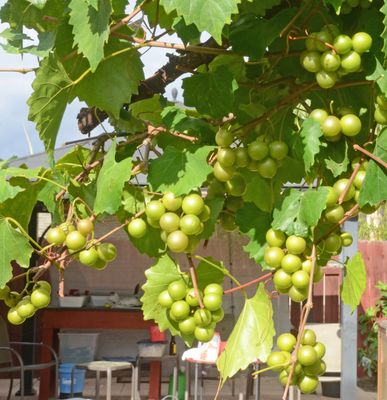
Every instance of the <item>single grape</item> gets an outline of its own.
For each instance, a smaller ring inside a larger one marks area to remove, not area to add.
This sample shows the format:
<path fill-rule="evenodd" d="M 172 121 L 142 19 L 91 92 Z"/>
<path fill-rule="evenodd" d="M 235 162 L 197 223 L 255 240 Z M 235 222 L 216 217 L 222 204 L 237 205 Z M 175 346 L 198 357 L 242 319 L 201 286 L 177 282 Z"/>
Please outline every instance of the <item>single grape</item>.
<path fill-rule="evenodd" d="M 303 68 L 309 72 L 315 73 L 321 70 L 321 57 L 319 52 L 317 51 L 306 51 L 301 54 L 300 61 Z"/>
<path fill-rule="evenodd" d="M 324 52 L 321 56 L 320 60 L 321 66 L 325 71 L 331 72 L 335 71 L 339 69 L 341 65 L 341 59 L 339 55 L 335 53 L 331 50 Z M 313 72 L 318 72 L 316 71 L 310 71 Z"/>
<path fill-rule="evenodd" d="M 328 112 L 322 109 L 315 109 L 309 114 L 309 118 L 311 118 L 317 122 L 318 122 L 321 124 L 323 123 L 328 116 Z"/>
<path fill-rule="evenodd" d="M 355 136 L 361 131 L 361 127 L 362 127 L 361 121 L 356 115 L 352 114 L 346 114 L 340 119 L 341 129 L 342 133 L 347 136 Z"/>
<path fill-rule="evenodd" d="M 258 163 L 258 167 L 257 169 L 260 175 L 265 178 L 269 179 L 273 178 L 276 174 L 278 169 L 278 165 L 276 161 L 269 157 Z"/>
<path fill-rule="evenodd" d="M 324 70 L 322 70 L 316 73 L 316 80 L 318 84 L 321 88 L 327 89 L 333 87 L 335 84 L 337 80 L 337 76 L 336 72 L 328 72 Z"/>
<path fill-rule="evenodd" d="M 219 162 L 214 163 L 213 172 L 214 176 L 218 181 L 222 182 L 225 182 L 231 179 L 235 172 L 235 168 L 233 167 L 226 167 L 222 166 Z"/>
<path fill-rule="evenodd" d="M 178 230 L 181 223 L 181 221 L 179 217 L 176 213 L 172 212 L 165 212 L 161 217 L 159 221 L 160 228 L 167 232 L 168 233 Z"/>
<path fill-rule="evenodd" d="M 348 53 L 352 48 L 352 42 L 351 38 L 347 35 L 342 34 L 340 35 L 339 35 L 334 39 L 333 46 L 338 54 L 342 55 Z"/>
<path fill-rule="evenodd" d="M 269 246 L 276 247 L 280 247 L 284 245 L 286 238 L 285 234 L 281 231 L 270 228 L 267 232 L 266 235 L 266 240 L 269 245 Z"/>
<path fill-rule="evenodd" d="M 231 148 L 221 148 L 218 150 L 217 157 L 217 161 L 224 167 L 230 167 L 234 165 L 236 158 L 234 150 Z"/>
<path fill-rule="evenodd" d="M 361 65 L 361 58 L 359 54 L 355 51 L 351 51 L 341 56 L 341 67 L 347 72 L 356 72 L 360 69 Z"/>
<path fill-rule="evenodd" d="M 358 32 L 352 36 L 352 44 L 353 50 L 359 53 L 362 53 L 367 51 L 371 48 L 372 44 L 372 38 L 368 33 L 362 32 Z"/>
<path fill-rule="evenodd" d="M 323 133 L 325 137 L 330 137 L 338 135 L 341 131 L 341 124 L 339 119 L 335 116 L 331 115 L 332 116 L 329 116 L 322 122 L 321 127 Z"/>

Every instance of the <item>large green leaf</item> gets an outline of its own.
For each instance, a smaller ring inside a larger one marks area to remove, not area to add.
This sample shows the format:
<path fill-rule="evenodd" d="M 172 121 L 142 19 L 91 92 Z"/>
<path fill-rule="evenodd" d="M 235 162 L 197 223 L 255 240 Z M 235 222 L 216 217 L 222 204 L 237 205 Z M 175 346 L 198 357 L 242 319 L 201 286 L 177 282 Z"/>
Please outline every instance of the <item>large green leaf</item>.
<path fill-rule="evenodd" d="M 20 192 L 26 189 L 16 184 L 11 178 L 16 177 L 23 177 L 29 179 L 33 178 L 37 178 L 39 174 L 42 169 L 40 167 L 33 169 L 18 168 L 12 167 L 13 168 L 0 169 L 0 203 L 13 198 Z"/>
<path fill-rule="evenodd" d="M 40 137 L 44 143 L 47 152 L 51 155 L 55 147 L 55 143 L 59 128 L 69 97 L 70 90 L 72 83 L 63 66 L 52 52 L 47 58 L 43 60 L 34 80 L 32 84 L 33 92 L 31 96 L 28 100 L 29 110 L 29 120 L 35 122 Z"/>
<path fill-rule="evenodd" d="M 365 204 L 376 205 L 387 199 L 387 174 L 385 169 L 378 163 L 370 159 L 369 165 L 367 169 L 366 176 L 360 191 L 359 203 L 362 208 Z M 375 148 L 373 154 L 387 163 L 387 130 L 385 128 L 377 138 Z"/>
<path fill-rule="evenodd" d="M 210 33 L 219 44 L 222 42 L 221 37 L 223 27 L 231 22 L 231 15 L 237 13 L 238 9 L 237 5 L 242 1 L 240 0 L 167 0 L 160 0 L 160 4 L 163 5 L 167 13 L 171 13 L 172 11 L 176 11 L 178 15 L 183 16 L 187 25 L 194 23 L 201 32 L 205 31 Z"/>
<path fill-rule="evenodd" d="M 271 215 L 258 209 L 253 203 L 245 203 L 241 209 L 239 209 L 236 215 L 236 222 L 241 232 L 245 234 L 251 241 L 243 248 L 255 262 L 261 265 L 263 269 L 267 269 L 267 267 L 264 263 L 263 258 L 266 241 L 265 237 L 266 231 L 270 228 L 271 220 Z"/>
<path fill-rule="evenodd" d="M 89 73 L 77 84 L 72 93 L 74 97 L 78 96 L 80 100 L 84 101 L 90 106 L 95 106 L 101 109 L 112 113 L 115 118 L 119 119 L 119 114 L 123 104 L 130 102 L 132 95 L 138 93 L 138 87 L 140 82 L 143 77 L 142 63 L 140 59 L 139 54 L 136 50 L 130 49 L 127 44 L 121 43 L 114 41 L 106 46 L 105 52 L 106 52 L 105 58 L 101 61 L 94 73 Z"/>
<path fill-rule="evenodd" d="M 300 133 L 304 150 L 303 156 L 305 167 L 306 172 L 309 172 L 311 168 L 315 162 L 315 156 L 319 153 L 321 144 L 320 138 L 323 134 L 319 123 L 312 119 L 308 118 L 303 122 L 302 127 Z"/>
<path fill-rule="evenodd" d="M 326 147 L 322 148 L 320 154 L 326 166 L 326 168 L 332 172 L 333 177 L 337 177 L 347 171 L 349 165 L 348 148 L 348 143 L 346 140 L 342 140 L 336 143 L 329 143 Z"/>
<path fill-rule="evenodd" d="M 119 162 L 115 161 L 116 150 L 115 143 L 113 143 L 105 157 L 103 165 L 99 173 L 97 184 L 97 192 L 94 205 L 94 211 L 97 215 L 104 213 L 113 214 L 117 211 L 121 204 L 122 193 L 125 183 L 131 178 L 132 161 L 130 157 Z"/>
<path fill-rule="evenodd" d="M 343 282 L 341 288 L 341 297 L 343 302 L 351 307 L 353 312 L 359 304 L 363 293 L 366 287 L 366 271 L 364 262 L 361 253 L 357 252 L 353 258 L 347 261 L 345 266 Z"/>
<path fill-rule="evenodd" d="M 18 263 L 21 267 L 26 268 L 29 266 L 29 262 L 33 249 L 30 245 L 28 239 L 12 226 L 9 220 L 0 215 L 0 241 L 1 245 L 0 258 L 0 288 L 4 286 L 12 277 L 12 269 L 11 262 L 14 261 Z"/>
<path fill-rule="evenodd" d="M 223 262 L 215 260 L 211 257 L 205 257 L 204 259 L 210 261 L 208 263 L 202 259 L 196 268 L 199 289 L 203 291 L 206 286 L 211 283 L 217 283 L 222 285 L 224 280 L 225 275 L 228 271 L 224 268 Z M 214 264 L 218 266 L 217 268 L 210 264 Z"/>
<path fill-rule="evenodd" d="M 184 79 L 183 84 L 185 105 L 194 107 L 201 113 L 210 115 L 216 118 L 220 118 L 226 116 L 233 110 L 234 98 L 234 93 L 237 88 L 237 83 L 232 73 L 225 67 L 220 67 L 213 72 L 204 72 Z"/>
<path fill-rule="evenodd" d="M 384 29 L 381 35 L 381 36 L 383 40 L 383 49 L 382 49 L 385 56 L 387 56 L 387 3 L 385 0 L 384 3 L 380 10 L 384 15 L 383 21 Z"/>
<path fill-rule="evenodd" d="M 146 283 L 142 287 L 144 294 L 141 298 L 144 320 L 153 320 L 158 324 L 160 331 L 170 330 L 171 335 L 178 336 L 176 335 L 182 336 L 183 340 L 188 344 L 192 344 L 193 338 L 182 335 L 178 329 L 177 324 L 168 318 L 168 312 L 166 308 L 161 306 L 158 302 L 158 297 L 161 292 L 167 289 L 169 284 L 174 281 L 178 280 L 182 278 L 187 279 L 187 275 L 181 273 L 180 269 L 176 263 L 167 255 L 164 255 L 151 267 L 144 272 L 147 279 Z"/>
<path fill-rule="evenodd" d="M 221 378 L 223 383 L 229 378 L 233 376 L 240 370 L 246 369 L 250 364 L 257 360 L 265 362 L 272 349 L 273 343 L 273 337 L 275 333 L 272 304 L 269 296 L 265 289 L 263 284 L 260 284 L 254 297 L 247 299 L 236 324 L 230 336 L 227 341 L 227 345 L 217 361 L 217 366 L 220 372 Z"/>
<path fill-rule="evenodd" d="M 290 189 L 284 198 L 280 209 L 276 208 L 273 214 L 272 228 L 278 229 L 284 232 L 288 235 L 295 235 L 304 237 L 308 236 L 309 230 L 310 228 L 315 226 L 319 220 L 323 211 L 326 207 L 326 199 L 328 195 L 328 189 L 324 187 L 321 187 L 315 190 L 309 189 L 303 192 L 294 189 Z"/>
<path fill-rule="evenodd" d="M 92 71 L 95 71 L 98 65 L 104 56 L 104 46 L 109 36 L 109 20 L 112 10 L 111 0 L 98 0 L 98 4 L 97 8 L 90 4 L 85 0 L 71 0 L 69 4 L 70 12 L 70 17 L 69 22 L 73 27 L 74 42 L 78 47 L 80 53 L 83 53 L 88 60 Z"/>
<path fill-rule="evenodd" d="M 171 191 L 177 195 L 186 194 L 196 187 L 200 187 L 204 181 L 206 181 L 208 175 L 212 172 L 212 168 L 207 164 L 206 160 L 209 153 L 215 147 L 209 146 L 192 146 L 186 149 L 181 150 L 171 146 L 168 146 L 161 157 L 150 161 L 149 166 L 149 170 L 148 181 L 153 191 Z"/>
<path fill-rule="evenodd" d="M 230 42 L 234 51 L 247 56 L 259 58 L 263 56 L 273 41 L 277 38 L 284 27 L 288 24 L 295 12 L 295 8 L 287 8 L 278 13 L 272 19 L 265 19 L 259 16 L 251 14 L 245 14 L 234 23 L 232 25 L 230 29 Z"/>
<path fill-rule="evenodd" d="M 257 173 L 245 172 L 243 175 L 247 183 L 246 190 L 245 194 L 243 195 L 243 199 L 248 202 L 253 202 L 257 207 L 263 211 L 268 212 L 272 209 L 274 201 L 274 195 L 269 181 Z"/>

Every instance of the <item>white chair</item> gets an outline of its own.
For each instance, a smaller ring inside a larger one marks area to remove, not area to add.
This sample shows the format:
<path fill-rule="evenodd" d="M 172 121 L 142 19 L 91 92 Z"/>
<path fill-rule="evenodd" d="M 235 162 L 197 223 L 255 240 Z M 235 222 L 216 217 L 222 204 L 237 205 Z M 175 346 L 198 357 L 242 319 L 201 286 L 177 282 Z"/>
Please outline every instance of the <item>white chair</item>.
<path fill-rule="evenodd" d="M 100 392 L 100 384 L 101 372 L 106 373 L 106 400 L 111 400 L 112 375 L 114 371 L 131 370 L 131 400 L 139 400 L 140 398 L 139 394 L 137 390 L 138 385 L 137 383 L 138 375 L 136 363 L 134 363 L 123 361 L 91 361 L 91 362 L 79 364 L 75 365 L 74 368 L 83 368 L 96 373 L 95 399 L 98 400 Z"/>
<path fill-rule="evenodd" d="M 58 377 L 58 367 L 59 363 L 57 355 L 51 347 L 42 343 L 28 342 L 17 342 L 9 341 L 7 326 L 4 320 L 0 316 L 0 373 L 11 373 L 18 372 L 20 377 L 20 400 L 24 400 L 24 375 L 25 371 L 35 371 L 55 367 L 55 394 L 58 393 L 57 387 Z M 51 353 L 52 359 L 46 363 L 25 364 L 20 354 L 15 348 L 15 346 L 27 346 L 35 348 L 40 348 L 40 350 L 46 349 Z M 11 377 L 7 400 L 10 398 L 12 393 L 13 379 L 12 374 Z"/>

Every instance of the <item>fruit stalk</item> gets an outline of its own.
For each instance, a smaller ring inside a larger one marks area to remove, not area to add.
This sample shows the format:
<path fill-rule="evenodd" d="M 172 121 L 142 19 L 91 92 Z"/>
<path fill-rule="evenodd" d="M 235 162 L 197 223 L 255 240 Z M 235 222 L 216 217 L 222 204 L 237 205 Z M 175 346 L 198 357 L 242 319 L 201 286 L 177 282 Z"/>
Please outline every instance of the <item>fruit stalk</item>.
<path fill-rule="evenodd" d="M 301 314 L 301 318 L 298 331 L 297 340 L 293 354 L 292 358 L 290 371 L 288 377 L 286 385 L 283 393 L 282 400 L 287 400 L 287 396 L 294 371 L 297 354 L 300 347 L 302 338 L 304 333 L 306 323 L 310 312 L 313 307 L 313 303 L 312 299 L 313 293 L 313 279 L 316 263 L 317 248 L 315 243 L 313 243 L 311 256 L 312 266 L 310 275 L 311 277 L 309 284 L 308 297 L 305 305 L 303 306 Z"/>
<path fill-rule="evenodd" d="M 387 163 L 385 162 L 380 158 L 371 153 L 357 144 L 354 144 L 353 147 L 356 150 L 354 151 L 359 151 L 366 155 L 382 166 L 386 169 L 387 167 Z"/>
<path fill-rule="evenodd" d="M 350 177 L 344 190 L 341 194 L 338 199 L 338 204 L 342 204 L 354 180 L 362 165 L 364 161 L 364 158 L 361 158 L 354 169 Z"/>
<path fill-rule="evenodd" d="M 270 272 L 260 277 L 250 281 L 246 283 L 224 291 L 224 294 L 229 294 L 234 292 L 245 288 L 259 282 L 267 279 L 271 279 L 272 275 L 272 272 Z"/>
<path fill-rule="evenodd" d="M 203 310 L 204 306 L 203 301 L 200 295 L 200 291 L 199 290 L 197 276 L 195 266 L 193 262 L 192 258 L 190 254 L 187 254 L 187 258 L 190 266 L 189 269 L 189 270 L 191 277 L 196 298 L 198 299 L 199 304 L 200 308 L 202 308 Z"/>

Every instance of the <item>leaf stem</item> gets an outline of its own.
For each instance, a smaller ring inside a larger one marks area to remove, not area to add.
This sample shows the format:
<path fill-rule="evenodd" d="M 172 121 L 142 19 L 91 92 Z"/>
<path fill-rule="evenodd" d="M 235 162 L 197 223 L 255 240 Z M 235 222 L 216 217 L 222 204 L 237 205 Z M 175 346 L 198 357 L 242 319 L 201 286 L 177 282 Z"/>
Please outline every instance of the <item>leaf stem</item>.
<path fill-rule="evenodd" d="M 289 365 L 289 362 L 286 362 L 286 363 L 274 365 L 275 366 L 268 367 L 263 369 L 259 369 L 259 370 L 252 373 L 251 375 L 254 377 L 255 377 L 260 374 L 274 369 L 277 368 L 281 367 L 285 367 Z"/>
<path fill-rule="evenodd" d="M 42 248 L 26 231 L 21 225 L 20 223 L 11 217 L 5 217 L 5 219 L 17 227 L 25 238 L 26 238 L 32 243 L 33 243 L 36 248 L 41 251 L 42 249 Z"/>
<path fill-rule="evenodd" d="M 203 257 L 198 255 L 195 255 L 195 258 L 208 264 L 222 272 L 225 276 L 228 276 L 238 287 L 243 285 L 224 267 L 220 267 L 214 263 Z M 243 289 L 245 288 L 241 288 L 243 294 L 245 298 L 246 299 L 247 299 L 247 295 L 245 290 Z"/>
<path fill-rule="evenodd" d="M 380 158 L 371 153 L 367 150 L 363 148 L 357 144 L 354 144 L 353 147 L 355 151 L 359 151 L 366 155 L 376 162 L 378 163 L 386 169 L 387 167 L 387 163 L 385 162 Z"/>
<path fill-rule="evenodd" d="M 191 254 L 187 254 L 187 257 L 189 265 L 189 270 L 191 277 L 195 294 L 196 299 L 197 298 L 200 308 L 204 308 L 203 300 L 202 300 L 199 289 L 197 275 L 194 263 L 193 262 Z"/>
<path fill-rule="evenodd" d="M 260 277 L 250 281 L 246 283 L 224 291 L 224 294 L 229 294 L 239 290 L 241 290 L 256 283 L 260 282 L 264 280 L 269 279 L 272 277 L 272 272 L 270 272 Z"/>

